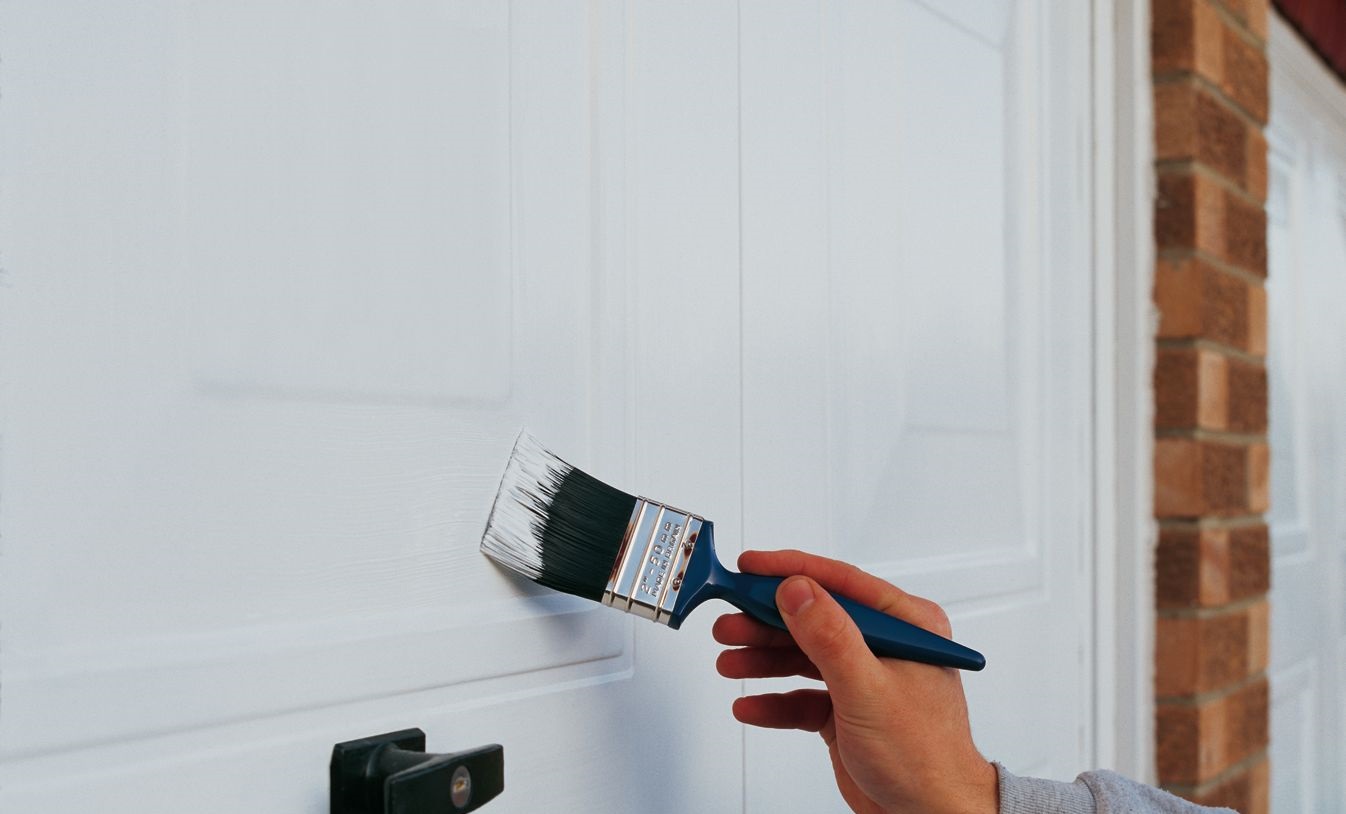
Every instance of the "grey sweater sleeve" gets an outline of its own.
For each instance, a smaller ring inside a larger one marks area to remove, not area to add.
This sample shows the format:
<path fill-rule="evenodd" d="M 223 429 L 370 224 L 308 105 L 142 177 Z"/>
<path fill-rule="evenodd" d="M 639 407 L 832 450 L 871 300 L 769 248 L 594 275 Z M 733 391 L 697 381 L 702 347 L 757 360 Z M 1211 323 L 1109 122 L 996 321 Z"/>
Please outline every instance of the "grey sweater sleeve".
<path fill-rule="evenodd" d="M 1083 773 L 1072 783 L 1068 783 L 1015 776 L 996 762 L 999 778 L 1000 814 L 1192 814 L 1220 812 L 1235 814 L 1229 809 L 1216 809 L 1199 806 L 1156 788 L 1135 782 L 1111 771 L 1096 771 Z"/>

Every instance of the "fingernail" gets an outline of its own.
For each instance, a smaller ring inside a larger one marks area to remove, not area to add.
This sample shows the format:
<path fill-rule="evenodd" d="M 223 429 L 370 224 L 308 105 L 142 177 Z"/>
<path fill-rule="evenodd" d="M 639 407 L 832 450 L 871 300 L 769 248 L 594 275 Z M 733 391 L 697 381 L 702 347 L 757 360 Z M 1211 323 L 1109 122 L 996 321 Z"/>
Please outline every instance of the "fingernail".
<path fill-rule="evenodd" d="M 801 577 L 788 579 L 778 590 L 777 597 L 778 606 L 782 612 L 793 616 L 798 614 L 814 601 L 814 593 L 810 581 Z"/>

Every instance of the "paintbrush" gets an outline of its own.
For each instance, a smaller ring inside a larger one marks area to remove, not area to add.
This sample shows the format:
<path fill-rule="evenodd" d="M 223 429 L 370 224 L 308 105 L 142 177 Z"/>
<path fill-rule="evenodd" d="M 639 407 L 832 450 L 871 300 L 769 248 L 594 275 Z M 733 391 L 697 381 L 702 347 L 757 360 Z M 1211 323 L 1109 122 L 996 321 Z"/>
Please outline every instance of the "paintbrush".
<path fill-rule="evenodd" d="M 623 492 L 564 462 L 524 431 L 516 441 L 488 520 L 480 549 L 494 561 L 546 587 L 592 600 L 678 629 L 691 611 L 711 598 L 724 600 L 756 619 L 777 628 L 787 629 L 775 605 L 775 592 L 783 578 L 735 572 L 723 567 L 714 551 L 712 522 L 683 510 Z M 876 655 L 968 670 L 982 670 L 986 661 L 980 653 L 923 629 L 840 596 L 833 595 L 862 631 L 865 641 Z"/>

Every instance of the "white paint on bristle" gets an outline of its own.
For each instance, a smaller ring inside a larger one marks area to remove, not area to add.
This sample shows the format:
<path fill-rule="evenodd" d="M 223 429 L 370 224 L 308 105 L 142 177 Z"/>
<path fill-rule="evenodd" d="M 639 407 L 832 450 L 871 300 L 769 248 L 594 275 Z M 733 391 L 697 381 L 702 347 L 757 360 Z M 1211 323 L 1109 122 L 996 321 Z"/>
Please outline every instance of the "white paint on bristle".
<path fill-rule="evenodd" d="M 543 569 L 541 532 L 559 485 L 574 468 L 549 451 L 534 437 L 524 430 L 517 439 L 490 514 L 480 549 L 494 561 L 535 581 L 542 575 Z"/>

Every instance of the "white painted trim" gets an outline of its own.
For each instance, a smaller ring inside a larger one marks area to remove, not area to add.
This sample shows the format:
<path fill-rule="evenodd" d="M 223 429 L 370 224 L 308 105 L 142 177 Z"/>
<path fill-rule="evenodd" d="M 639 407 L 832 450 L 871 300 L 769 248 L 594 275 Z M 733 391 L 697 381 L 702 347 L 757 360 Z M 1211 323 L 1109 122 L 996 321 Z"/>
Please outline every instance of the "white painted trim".
<path fill-rule="evenodd" d="M 1115 386 L 1115 361 L 1110 349 L 1116 315 L 1112 299 L 1105 294 L 1116 287 L 1114 182 L 1110 168 L 1116 148 L 1114 132 L 1114 51 L 1119 49 L 1112 16 L 1107 13 L 1106 0 L 1092 2 L 1093 117 L 1094 281 L 1094 469 L 1093 528 L 1094 629 L 1092 633 L 1092 715 L 1091 759 L 1092 767 L 1114 764 L 1117 701 L 1112 678 L 1116 668 L 1115 586 L 1114 555 L 1117 546 L 1116 509 L 1111 498 L 1115 494 L 1114 443 L 1116 432 L 1113 393 Z"/>
<path fill-rule="evenodd" d="M 1269 69 L 1272 75 L 1270 84 L 1278 85 L 1280 89 L 1293 89 L 1291 93 L 1301 93 L 1318 104 L 1314 113 L 1342 130 L 1346 130 L 1346 109 L 1342 109 L 1343 86 L 1314 53 L 1295 30 L 1277 14 L 1272 13 L 1267 44 Z M 1276 82 L 1276 74 L 1283 72 L 1293 80 L 1288 82 Z"/>
<path fill-rule="evenodd" d="M 1152 229 L 1154 183 L 1149 40 L 1149 2 L 1145 0 L 1094 0 L 1094 66 L 1095 336 L 1095 593 L 1093 763 L 1150 783 L 1155 777 L 1153 714 L 1153 560 L 1156 529 L 1152 513 L 1152 373 L 1156 319 L 1151 300 L 1155 252 Z"/>

